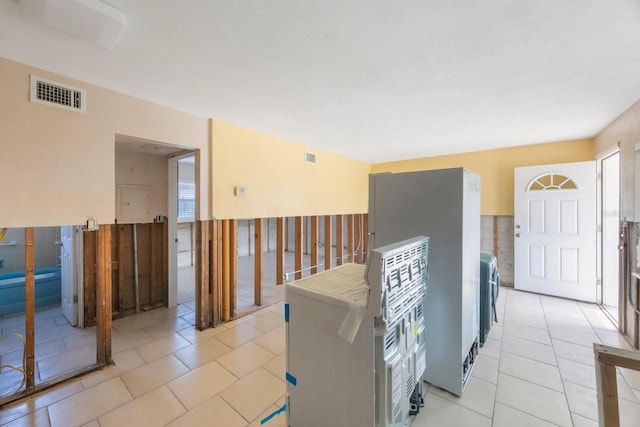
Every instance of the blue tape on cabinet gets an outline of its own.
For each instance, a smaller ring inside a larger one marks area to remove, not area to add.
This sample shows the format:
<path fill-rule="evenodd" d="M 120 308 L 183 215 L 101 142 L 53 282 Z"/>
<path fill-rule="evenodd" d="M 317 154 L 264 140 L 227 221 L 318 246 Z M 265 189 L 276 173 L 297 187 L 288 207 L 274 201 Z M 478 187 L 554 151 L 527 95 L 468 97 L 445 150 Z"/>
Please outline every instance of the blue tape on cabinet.
<path fill-rule="evenodd" d="M 288 372 L 286 372 L 286 380 L 294 386 L 297 386 L 297 381 L 296 377 L 295 377 Z"/>

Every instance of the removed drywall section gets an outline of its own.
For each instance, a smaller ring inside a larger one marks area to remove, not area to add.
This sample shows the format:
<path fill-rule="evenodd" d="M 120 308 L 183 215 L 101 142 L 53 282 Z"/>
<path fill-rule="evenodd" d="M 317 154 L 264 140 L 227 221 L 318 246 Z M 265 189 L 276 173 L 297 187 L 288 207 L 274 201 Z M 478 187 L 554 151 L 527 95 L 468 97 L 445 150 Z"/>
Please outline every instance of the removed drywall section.
<path fill-rule="evenodd" d="M 459 167 L 465 167 L 481 176 L 481 214 L 486 215 L 513 215 L 514 195 L 514 168 L 525 166 L 595 160 L 593 139 L 581 140 L 540 144 L 451 155 L 377 164 L 372 166 L 372 173 L 387 172 L 400 172 Z"/>
<path fill-rule="evenodd" d="M 514 221 L 513 216 L 503 216 L 481 215 L 481 251 L 495 255 L 497 259 L 501 285 L 508 286 L 513 286 L 514 280 L 514 243 L 513 239 L 514 233 Z"/>

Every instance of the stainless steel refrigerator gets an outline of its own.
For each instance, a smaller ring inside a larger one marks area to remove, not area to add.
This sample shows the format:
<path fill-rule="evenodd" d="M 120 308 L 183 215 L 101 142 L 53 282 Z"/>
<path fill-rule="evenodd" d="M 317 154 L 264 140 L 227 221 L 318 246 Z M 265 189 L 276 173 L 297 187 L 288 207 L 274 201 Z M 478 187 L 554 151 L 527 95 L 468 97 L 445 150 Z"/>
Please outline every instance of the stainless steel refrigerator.
<path fill-rule="evenodd" d="M 369 213 L 370 248 L 374 248 L 418 235 L 429 236 L 429 284 L 424 308 L 426 335 L 426 361 L 425 380 L 454 394 L 461 395 L 476 361 L 479 341 L 480 205 L 480 176 L 464 168 L 447 169 L 399 173 L 370 174 Z"/>

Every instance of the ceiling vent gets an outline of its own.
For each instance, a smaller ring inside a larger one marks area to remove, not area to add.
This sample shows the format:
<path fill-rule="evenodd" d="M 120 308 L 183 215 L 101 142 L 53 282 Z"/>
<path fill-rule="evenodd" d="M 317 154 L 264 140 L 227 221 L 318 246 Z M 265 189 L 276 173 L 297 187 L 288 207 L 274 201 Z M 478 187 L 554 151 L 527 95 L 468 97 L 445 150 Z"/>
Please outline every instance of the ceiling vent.
<path fill-rule="evenodd" d="M 305 162 L 311 164 L 316 164 L 317 162 L 317 155 L 314 153 L 306 151 L 305 154 Z"/>
<path fill-rule="evenodd" d="M 80 112 L 86 112 L 86 91 L 81 89 L 43 78 L 31 75 L 30 86 L 30 102 L 43 104 Z"/>

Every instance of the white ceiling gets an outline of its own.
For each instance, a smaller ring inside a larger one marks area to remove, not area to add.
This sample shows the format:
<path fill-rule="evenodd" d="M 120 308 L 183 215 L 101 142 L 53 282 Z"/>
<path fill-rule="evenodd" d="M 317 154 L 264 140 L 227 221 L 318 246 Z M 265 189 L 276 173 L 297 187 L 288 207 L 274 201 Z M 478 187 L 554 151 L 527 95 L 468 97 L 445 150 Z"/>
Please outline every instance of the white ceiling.
<path fill-rule="evenodd" d="M 202 116 L 211 117 L 364 161 L 377 162 L 545 142 L 592 137 L 640 98 L 640 2 L 636 0 L 500 0 L 486 1 L 458 0 L 179 0 L 107 0 L 126 15 L 127 23 L 119 43 L 110 51 L 28 23 L 21 18 L 17 0 L 0 0 L 0 56 Z"/>

